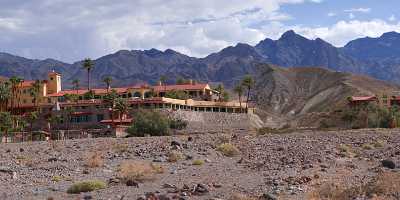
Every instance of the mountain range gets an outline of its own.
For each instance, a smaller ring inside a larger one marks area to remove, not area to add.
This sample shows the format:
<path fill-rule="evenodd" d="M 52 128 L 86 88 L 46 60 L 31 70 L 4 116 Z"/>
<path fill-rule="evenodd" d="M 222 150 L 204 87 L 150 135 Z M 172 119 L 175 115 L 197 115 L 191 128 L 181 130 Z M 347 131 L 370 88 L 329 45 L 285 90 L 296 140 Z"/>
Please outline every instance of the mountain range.
<path fill-rule="evenodd" d="M 348 72 L 367 75 L 378 79 L 390 81 L 396 83 L 400 83 L 400 33 L 388 32 L 377 38 L 362 38 L 351 41 L 343 47 L 338 48 L 319 38 L 312 40 L 306 38 L 292 31 L 286 31 L 278 40 L 266 39 L 253 46 L 241 43 L 226 48 L 202 58 L 191 57 L 169 49 L 162 51 L 156 49 L 144 50 L 121 50 L 115 53 L 104 56 L 94 60 L 95 67 L 92 72 L 93 83 L 98 86 L 104 85 L 102 81 L 104 77 L 109 76 L 113 77 L 113 85 L 117 86 L 144 82 L 155 83 L 161 75 L 165 75 L 169 78 L 168 82 L 172 82 L 179 77 L 187 78 L 214 83 L 223 83 L 230 88 L 246 74 L 256 74 L 256 64 L 267 63 L 285 67 L 318 67 L 327 68 L 335 71 Z M 82 60 L 71 64 L 51 59 L 40 60 L 24 58 L 6 53 L 0 53 L 0 75 L 8 77 L 13 76 L 19 76 L 25 79 L 44 79 L 48 71 L 55 70 L 63 74 L 63 82 L 66 87 L 70 86 L 73 79 L 80 79 L 82 86 L 86 81 L 86 72 L 81 68 Z"/>

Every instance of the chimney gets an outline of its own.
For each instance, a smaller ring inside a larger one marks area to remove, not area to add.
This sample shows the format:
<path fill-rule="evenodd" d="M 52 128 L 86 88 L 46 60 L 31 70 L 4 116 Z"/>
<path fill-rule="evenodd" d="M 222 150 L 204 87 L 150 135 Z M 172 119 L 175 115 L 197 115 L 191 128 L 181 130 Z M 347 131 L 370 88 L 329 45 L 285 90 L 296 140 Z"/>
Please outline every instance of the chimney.
<path fill-rule="evenodd" d="M 191 85 L 195 84 L 194 83 L 192 79 L 189 79 L 189 84 Z"/>
<path fill-rule="evenodd" d="M 160 81 L 158 81 L 158 85 L 161 86 L 164 84 Z"/>

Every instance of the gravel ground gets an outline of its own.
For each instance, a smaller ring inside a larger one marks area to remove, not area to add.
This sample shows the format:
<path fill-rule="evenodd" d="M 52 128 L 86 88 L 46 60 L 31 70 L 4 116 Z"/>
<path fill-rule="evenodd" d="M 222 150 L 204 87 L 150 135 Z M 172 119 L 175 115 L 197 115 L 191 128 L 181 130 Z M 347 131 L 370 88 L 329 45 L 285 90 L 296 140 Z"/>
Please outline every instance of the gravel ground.
<path fill-rule="evenodd" d="M 391 169 L 382 166 L 381 161 L 387 159 L 398 165 L 400 160 L 400 130 L 359 130 L 355 131 L 306 131 L 284 134 L 258 136 L 248 131 L 239 131 L 227 134 L 203 134 L 162 137 L 120 139 L 110 138 L 44 142 L 31 142 L 16 144 L 0 144 L 0 199 L 137 199 L 148 193 L 160 195 L 162 199 L 230 199 L 233 194 L 241 194 L 253 197 L 264 197 L 264 199 L 307 199 L 306 193 L 327 182 L 339 183 L 346 186 L 359 185 L 367 182 L 378 173 L 388 171 L 400 173 L 397 168 Z M 118 170 L 121 163 L 132 160 L 151 162 L 162 167 L 162 172 L 154 175 L 150 180 L 135 182 L 129 186 L 120 179 Z M 67 194 L 67 190 L 73 183 L 87 180 L 101 180 L 107 183 L 107 188 L 91 192 L 78 194 Z M 240 150 L 239 154 L 233 157 L 228 157 L 216 150 L 219 144 L 230 142 Z M 172 151 L 182 153 L 183 157 L 176 162 L 168 162 L 168 154 Z M 90 155 L 99 155 L 97 160 L 101 163 L 99 167 L 87 167 Z M 203 160 L 203 165 L 193 165 L 194 160 Z"/>

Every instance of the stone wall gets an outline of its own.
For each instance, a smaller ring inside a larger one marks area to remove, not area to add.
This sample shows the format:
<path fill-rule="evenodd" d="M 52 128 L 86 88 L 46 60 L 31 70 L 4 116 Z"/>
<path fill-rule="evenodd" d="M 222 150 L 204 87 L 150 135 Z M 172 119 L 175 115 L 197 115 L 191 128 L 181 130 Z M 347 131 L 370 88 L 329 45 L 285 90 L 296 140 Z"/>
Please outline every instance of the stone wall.
<path fill-rule="evenodd" d="M 188 122 L 188 126 L 186 131 L 191 132 L 221 132 L 225 131 L 241 129 L 248 130 L 258 128 L 262 122 L 257 115 L 252 114 L 240 113 L 235 113 L 203 112 L 189 111 L 180 110 L 171 112 L 170 111 L 170 115 L 184 120 Z"/>

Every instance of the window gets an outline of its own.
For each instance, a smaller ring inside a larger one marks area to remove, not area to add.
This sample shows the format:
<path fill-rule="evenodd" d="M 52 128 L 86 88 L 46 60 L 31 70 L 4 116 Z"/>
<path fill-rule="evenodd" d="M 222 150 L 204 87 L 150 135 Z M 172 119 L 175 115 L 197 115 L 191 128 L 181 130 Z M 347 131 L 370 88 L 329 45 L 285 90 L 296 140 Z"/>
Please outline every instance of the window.
<path fill-rule="evenodd" d="M 52 81 L 55 79 L 52 77 L 49 79 Z"/>
<path fill-rule="evenodd" d="M 104 115 L 102 114 L 98 114 L 97 117 L 97 122 L 99 122 L 103 120 L 104 120 Z"/>

